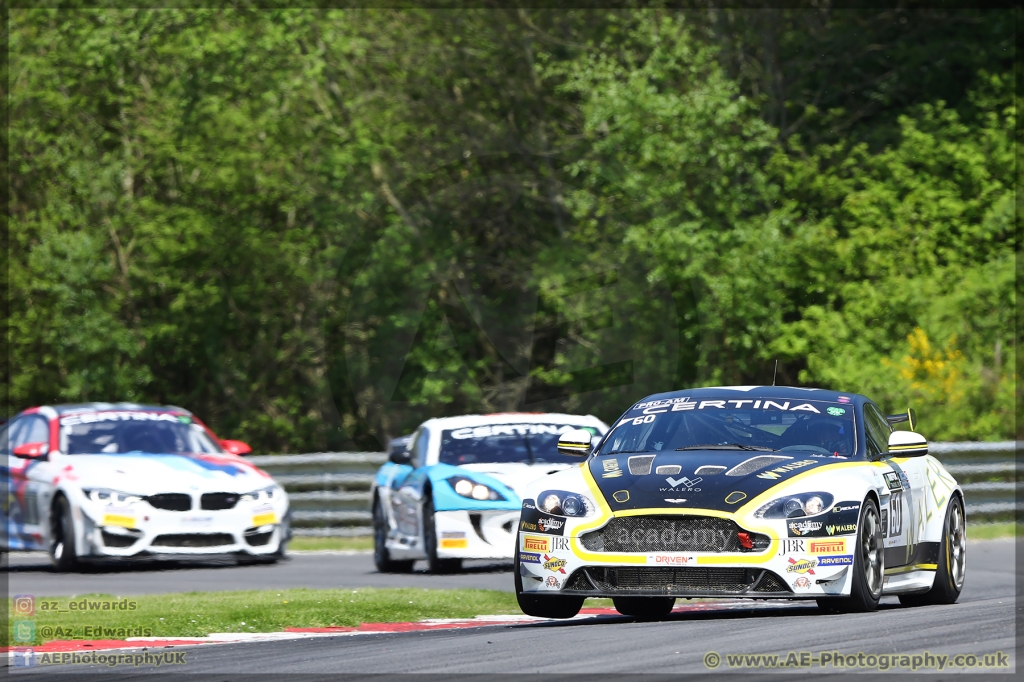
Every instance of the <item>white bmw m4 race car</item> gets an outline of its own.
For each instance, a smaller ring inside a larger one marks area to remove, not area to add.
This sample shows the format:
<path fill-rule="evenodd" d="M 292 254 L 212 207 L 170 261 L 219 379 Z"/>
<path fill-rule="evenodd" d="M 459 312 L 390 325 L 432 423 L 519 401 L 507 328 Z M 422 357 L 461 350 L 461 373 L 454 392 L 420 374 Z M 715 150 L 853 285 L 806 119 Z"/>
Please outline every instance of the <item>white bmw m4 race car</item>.
<path fill-rule="evenodd" d="M 559 454 L 557 444 L 560 434 L 577 431 L 598 437 L 604 434 L 608 426 L 595 417 L 564 414 L 510 413 L 432 419 L 424 422 L 408 440 L 408 445 L 391 453 L 390 460 L 378 470 L 371 491 L 376 567 L 383 572 L 410 572 L 415 561 L 425 559 L 432 572 L 458 571 L 463 559 L 511 559 L 515 553 L 523 491 L 530 482 L 577 465 L 578 456 Z M 551 528 L 542 520 L 534 520 L 526 529 Z"/>
<path fill-rule="evenodd" d="M 915 421 L 914 412 L 885 416 L 866 396 L 822 390 L 767 386 L 704 388 L 653 395 L 633 405 L 600 440 L 582 431 L 562 434 L 558 451 L 588 458 L 583 464 L 537 480 L 524 493 L 521 524 L 535 529 L 519 531 L 514 584 L 522 610 L 530 616 L 572 618 L 588 597 L 611 597 L 618 612 L 644 619 L 668 615 L 676 598 L 700 597 L 814 599 L 826 612 L 875 610 L 881 595 L 897 595 L 904 605 L 955 603 L 964 584 L 966 540 L 963 489 L 928 451 L 925 439 L 911 430 L 894 430 L 892 424 Z"/>
<path fill-rule="evenodd" d="M 268 475 L 238 455 L 251 449 L 241 441 L 221 440 L 193 414 L 180 408 L 120 403 L 42 406 L 23 411 L 0 429 L 2 501 L 0 505 L 0 549 L 7 550 L 45 550 L 58 570 L 73 570 L 83 561 L 96 560 L 232 555 L 241 558 L 272 560 L 282 555 L 289 534 L 287 494 Z"/>

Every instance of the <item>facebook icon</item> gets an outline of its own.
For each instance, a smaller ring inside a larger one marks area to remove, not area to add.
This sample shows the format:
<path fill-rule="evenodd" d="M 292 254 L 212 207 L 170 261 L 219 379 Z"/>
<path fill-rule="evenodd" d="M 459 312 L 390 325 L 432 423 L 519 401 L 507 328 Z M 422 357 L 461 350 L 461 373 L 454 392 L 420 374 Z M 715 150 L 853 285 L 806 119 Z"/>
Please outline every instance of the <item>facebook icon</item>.
<path fill-rule="evenodd" d="M 16 667 L 31 667 L 35 665 L 34 648 L 15 648 L 12 653 L 13 655 L 13 665 Z"/>

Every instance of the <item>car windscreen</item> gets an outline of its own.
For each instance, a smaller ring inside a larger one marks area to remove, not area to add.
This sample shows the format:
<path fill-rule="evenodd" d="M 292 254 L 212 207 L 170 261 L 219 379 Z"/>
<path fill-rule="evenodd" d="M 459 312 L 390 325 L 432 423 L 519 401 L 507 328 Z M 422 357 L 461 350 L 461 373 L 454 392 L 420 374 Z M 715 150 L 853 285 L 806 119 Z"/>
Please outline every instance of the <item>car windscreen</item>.
<path fill-rule="evenodd" d="M 110 411 L 79 414 L 61 418 L 61 451 L 68 454 L 106 454 L 134 452 L 158 454 L 223 453 L 208 435 L 203 427 L 195 423 L 186 415 L 154 412 L 132 411 Z"/>
<path fill-rule="evenodd" d="M 442 431 L 439 462 L 454 465 L 478 463 L 578 463 L 581 459 L 559 454 L 557 450 L 557 442 L 560 434 L 573 429 L 584 429 L 595 435 L 599 432 L 595 427 L 563 424 L 529 423 L 510 423 L 487 425 Z"/>
<path fill-rule="evenodd" d="M 740 449 L 767 449 L 821 456 L 850 457 L 856 453 L 854 410 L 852 404 L 785 399 L 693 399 L 688 397 L 639 403 L 619 420 L 606 437 L 598 452 L 602 455 L 631 452 L 669 451 L 710 446 L 715 449 L 738 445 Z"/>

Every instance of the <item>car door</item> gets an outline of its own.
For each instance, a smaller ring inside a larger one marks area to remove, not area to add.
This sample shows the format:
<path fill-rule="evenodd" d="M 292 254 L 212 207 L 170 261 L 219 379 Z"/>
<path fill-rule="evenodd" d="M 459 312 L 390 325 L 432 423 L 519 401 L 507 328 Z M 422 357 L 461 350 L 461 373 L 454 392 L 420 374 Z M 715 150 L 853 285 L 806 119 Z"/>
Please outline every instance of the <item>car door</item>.
<path fill-rule="evenodd" d="M 15 447 L 29 443 L 42 442 L 49 443 L 50 437 L 49 421 L 43 415 L 31 414 L 16 418 L 3 433 L 0 444 L 7 465 L 4 470 L 4 489 L 6 496 L 2 506 L 5 543 L 12 548 L 25 549 L 45 549 L 45 507 L 49 499 L 46 469 L 48 464 L 44 459 L 32 459 L 13 456 Z"/>
<path fill-rule="evenodd" d="M 924 475 L 921 458 L 899 458 L 888 455 L 888 439 L 893 429 L 875 405 L 868 402 L 865 406 L 865 428 L 869 449 L 879 453 L 876 457 L 888 466 L 883 476 L 889 495 L 881 511 L 885 552 L 885 567 L 890 568 L 906 565 L 912 561 L 923 532 L 922 524 L 924 516 Z"/>

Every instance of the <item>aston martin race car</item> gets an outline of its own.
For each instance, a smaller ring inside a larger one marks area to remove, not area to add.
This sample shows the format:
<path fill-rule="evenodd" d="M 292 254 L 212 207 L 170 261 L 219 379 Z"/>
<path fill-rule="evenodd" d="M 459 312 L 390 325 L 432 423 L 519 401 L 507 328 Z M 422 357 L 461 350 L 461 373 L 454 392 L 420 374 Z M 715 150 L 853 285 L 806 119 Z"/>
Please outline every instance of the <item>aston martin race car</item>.
<path fill-rule="evenodd" d="M 949 604 L 957 600 L 965 578 L 966 541 L 963 489 L 929 452 L 926 440 L 915 431 L 915 412 L 886 416 L 865 396 L 817 389 L 743 386 L 687 390 L 649 396 L 629 408 L 602 439 L 583 432 L 567 432 L 560 437 L 558 451 L 587 458 L 583 464 L 534 481 L 524 493 L 514 575 L 519 604 L 527 615 L 564 619 L 577 614 L 586 597 L 611 597 L 618 612 L 640 618 L 659 618 L 670 612 L 676 599 L 702 597 L 812 599 L 825 611 L 873 611 L 882 595 L 897 595 L 904 605 Z M 903 422 L 912 430 L 893 430 Z"/>
<path fill-rule="evenodd" d="M 288 535 L 288 497 L 269 475 L 239 456 L 252 450 L 241 441 L 221 440 L 195 416 L 182 408 L 120 403 L 91 403 L 39 407 L 25 410 L 0 429 L 2 500 L 0 506 L 0 547 L 4 550 L 46 550 L 57 570 L 72 570 L 84 561 L 98 560 L 227 555 L 247 560 L 273 560 L 282 555 Z"/>
<path fill-rule="evenodd" d="M 426 560 L 432 572 L 459 571 L 463 559 L 513 559 L 516 533 L 520 526 L 521 492 L 531 482 L 577 465 L 578 457 L 558 453 L 557 440 L 565 432 L 579 432 L 600 438 L 608 426 L 595 417 L 564 414 L 509 413 L 432 419 L 423 423 L 409 438 L 406 446 L 391 450 L 388 462 L 378 470 L 370 493 L 374 532 L 374 561 L 381 572 L 409 572 L 417 560 Z M 551 528 L 544 524 L 527 528 Z"/>

